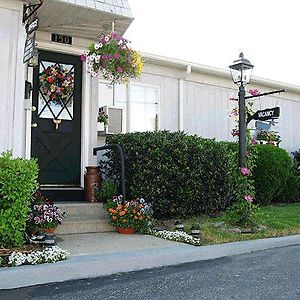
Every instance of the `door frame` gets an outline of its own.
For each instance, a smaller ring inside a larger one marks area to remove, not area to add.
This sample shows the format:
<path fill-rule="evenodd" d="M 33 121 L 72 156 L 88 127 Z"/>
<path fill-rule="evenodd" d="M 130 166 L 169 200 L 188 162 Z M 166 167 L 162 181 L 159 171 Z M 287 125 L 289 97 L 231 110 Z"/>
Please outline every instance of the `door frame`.
<path fill-rule="evenodd" d="M 80 185 L 83 189 L 84 185 L 84 171 L 86 166 L 91 164 L 89 161 L 89 153 L 93 151 L 89 149 L 90 145 L 90 141 L 91 129 L 89 118 L 90 112 L 90 104 L 92 100 L 91 89 L 91 79 L 86 69 L 86 65 L 82 63 L 82 82 L 81 117 L 81 169 L 81 176 Z M 37 50 L 40 50 L 58 53 L 80 56 L 86 48 L 78 48 L 68 47 L 57 45 L 54 46 L 52 43 L 44 42 L 38 42 Z M 26 158 L 29 159 L 31 158 L 31 135 L 32 113 L 31 109 L 32 107 L 32 98 L 33 96 L 31 92 L 30 100 L 26 104 L 27 108 L 26 113 L 26 119 L 25 130 L 26 134 L 25 139 L 25 148 Z M 33 86 L 33 68 L 27 66 L 25 69 L 25 77 Z"/>

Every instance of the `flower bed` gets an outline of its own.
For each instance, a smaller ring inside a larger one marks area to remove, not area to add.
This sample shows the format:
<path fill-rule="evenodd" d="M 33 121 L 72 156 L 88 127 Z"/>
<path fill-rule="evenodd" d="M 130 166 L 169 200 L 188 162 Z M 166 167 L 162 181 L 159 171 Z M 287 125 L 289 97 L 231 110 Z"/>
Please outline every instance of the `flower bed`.
<path fill-rule="evenodd" d="M 4 257 L 0 257 L 0 267 L 5 266 L 18 266 L 27 264 L 28 265 L 32 265 L 46 263 L 54 263 L 58 261 L 65 260 L 71 255 L 68 251 L 64 250 L 58 246 L 46 248 L 30 251 L 25 253 L 21 251 L 15 251 L 9 255 Z"/>
<path fill-rule="evenodd" d="M 201 246 L 202 244 L 200 239 L 199 238 L 195 238 L 185 232 L 181 231 L 171 231 L 165 230 L 159 231 L 153 230 L 149 230 L 149 232 L 148 233 L 154 236 L 172 241 L 180 242 L 190 244 L 196 246 Z"/>

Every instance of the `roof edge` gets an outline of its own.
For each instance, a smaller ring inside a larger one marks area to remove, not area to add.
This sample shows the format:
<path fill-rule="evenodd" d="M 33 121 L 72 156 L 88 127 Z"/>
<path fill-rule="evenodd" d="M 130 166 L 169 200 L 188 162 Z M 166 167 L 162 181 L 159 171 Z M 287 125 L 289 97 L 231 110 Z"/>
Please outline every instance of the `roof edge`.
<path fill-rule="evenodd" d="M 229 69 L 227 70 L 215 67 L 191 62 L 159 55 L 147 53 L 142 53 L 143 57 L 145 57 L 148 62 L 169 67 L 174 67 L 179 69 L 186 70 L 186 67 L 189 66 L 192 68 L 192 71 L 200 73 L 219 77 L 229 79 L 231 78 Z M 282 82 L 255 76 L 253 76 L 250 83 L 262 85 L 269 87 L 276 88 L 283 88 L 290 92 L 300 93 L 300 86 L 298 86 Z"/>

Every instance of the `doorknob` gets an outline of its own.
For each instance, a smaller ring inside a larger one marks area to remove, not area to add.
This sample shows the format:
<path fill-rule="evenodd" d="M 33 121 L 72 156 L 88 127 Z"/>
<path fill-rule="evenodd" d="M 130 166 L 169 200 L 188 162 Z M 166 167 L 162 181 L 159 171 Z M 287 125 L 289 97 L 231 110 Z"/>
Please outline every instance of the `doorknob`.
<path fill-rule="evenodd" d="M 31 127 L 35 128 L 39 126 L 38 125 L 37 123 L 33 123 L 32 122 Z"/>
<path fill-rule="evenodd" d="M 36 111 L 36 107 L 34 106 L 33 105 L 31 109 L 34 113 Z"/>

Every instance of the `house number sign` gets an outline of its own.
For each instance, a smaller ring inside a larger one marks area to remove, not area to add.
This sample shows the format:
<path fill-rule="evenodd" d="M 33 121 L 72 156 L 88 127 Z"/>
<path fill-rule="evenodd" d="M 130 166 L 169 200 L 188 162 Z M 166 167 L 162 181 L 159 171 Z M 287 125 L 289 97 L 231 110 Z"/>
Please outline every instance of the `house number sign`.
<path fill-rule="evenodd" d="M 72 45 L 72 38 L 71 36 L 67 36 L 58 34 L 52 34 L 51 37 L 51 41 L 53 42 L 65 44 Z"/>

